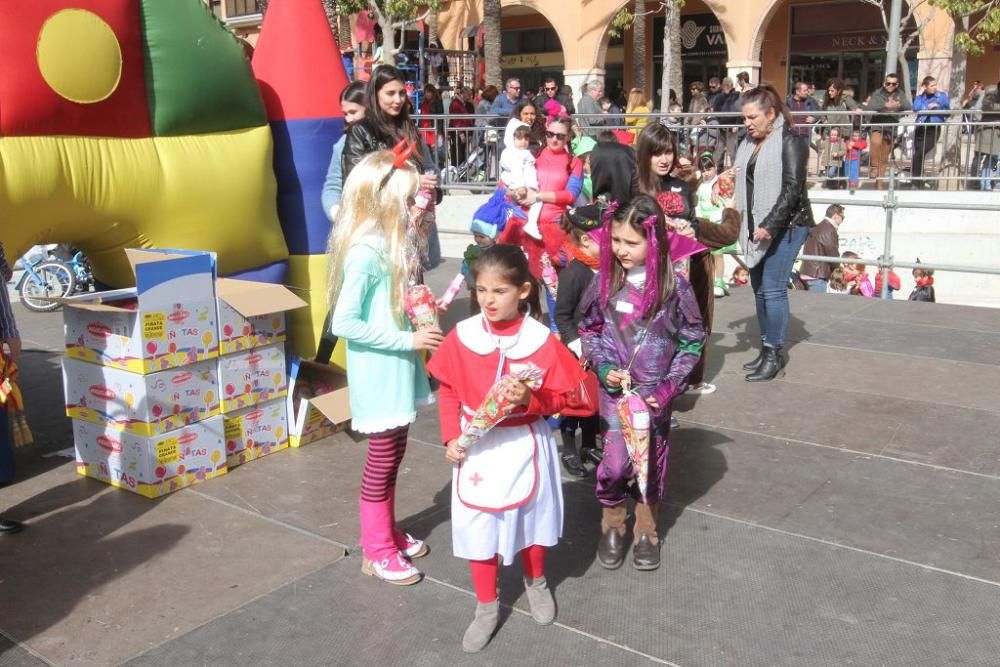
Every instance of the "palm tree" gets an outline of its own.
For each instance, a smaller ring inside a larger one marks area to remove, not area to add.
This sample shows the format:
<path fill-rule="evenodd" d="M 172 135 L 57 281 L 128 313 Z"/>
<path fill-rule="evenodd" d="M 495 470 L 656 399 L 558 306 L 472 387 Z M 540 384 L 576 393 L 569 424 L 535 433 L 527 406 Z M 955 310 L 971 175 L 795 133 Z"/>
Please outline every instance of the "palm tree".
<path fill-rule="evenodd" d="M 663 0 L 666 12 L 666 23 L 664 32 L 663 55 L 663 70 L 661 84 L 661 111 L 669 111 L 669 91 L 673 90 L 679 94 L 682 90 L 683 82 L 681 56 L 681 12 L 676 0 Z"/>
<path fill-rule="evenodd" d="M 485 74 L 486 84 L 502 88 L 501 47 L 501 0 L 484 0 L 483 8 L 484 44 Z"/>
<path fill-rule="evenodd" d="M 633 80 L 632 86 L 645 91 L 646 41 L 646 0 L 635 0 L 634 20 L 632 26 Z"/>
<path fill-rule="evenodd" d="M 429 44 L 439 43 L 438 27 L 439 23 L 439 13 L 436 9 L 431 9 L 427 22 L 427 39 Z"/>

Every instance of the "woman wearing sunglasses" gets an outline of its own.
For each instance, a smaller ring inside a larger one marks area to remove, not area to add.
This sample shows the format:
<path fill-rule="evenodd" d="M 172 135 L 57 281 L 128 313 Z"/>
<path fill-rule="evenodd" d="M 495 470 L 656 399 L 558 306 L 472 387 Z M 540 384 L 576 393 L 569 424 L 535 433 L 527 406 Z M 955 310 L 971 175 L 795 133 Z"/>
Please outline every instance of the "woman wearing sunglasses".
<path fill-rule="evenodd" d="M 581 161 L 573 156 L 569 151 L 570 123 L 567 118 L 555 118 L 547 124 L 545 132 L 545 143 L 537 155 L 535 165 L 539 186 L 539 191 L 529 190 L 517 203 L 528 208 L 537 201 L 544 202 L 539 219 L 539 229 L 542 237 L 539 241 L 523 232 L 523 220 L 512 218 L 497 242 L 522 246 L 528 257 L 530 270 L 537 280 L 542 280 L 542 255 L 546 253 L 557 270 L 563 266 L 565 260 L 561 250 L 569 239 L 560 227 L 560 221 L 564 213 L 576 200 L 582 190 L 583 170 Z M 555 299 L 546 287 L 546 293 L 551 326 L 556 330 L 552 316 Z"/>

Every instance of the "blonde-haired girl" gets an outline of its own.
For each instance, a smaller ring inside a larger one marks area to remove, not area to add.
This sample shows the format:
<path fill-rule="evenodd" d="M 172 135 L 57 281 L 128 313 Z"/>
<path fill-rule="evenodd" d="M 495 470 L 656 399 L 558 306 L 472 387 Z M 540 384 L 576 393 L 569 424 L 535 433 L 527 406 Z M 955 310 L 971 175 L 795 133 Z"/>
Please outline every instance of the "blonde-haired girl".
<path fill-rule="evenodd" d="M 409 560 L 427 554 L 427 545 L 396 529 L 394 513 L 396 475 L 405 452 L 409 425 L 415 421 L 417 403 L 431 401 L 430 387 L 417 351 L 436 349 L 444 339 L 440 330 L 413 331 L 403 306 L 414 250 L 408 246 L 411 209 L 419 180 L 417 170 L 409 163 L 400 164 L 396 152 L 380 151 L 366 156 L 351 172 L 345 182 L 340 208 L 329 244 L 331 321 L 330 333 L 347 341 L 347 368 L 353 429 L 370 437 L 362 481 L 360 504 L 361 543 L 364 553 L 362 572 L 400 586 L 417 583 L 422 575 Z"/>

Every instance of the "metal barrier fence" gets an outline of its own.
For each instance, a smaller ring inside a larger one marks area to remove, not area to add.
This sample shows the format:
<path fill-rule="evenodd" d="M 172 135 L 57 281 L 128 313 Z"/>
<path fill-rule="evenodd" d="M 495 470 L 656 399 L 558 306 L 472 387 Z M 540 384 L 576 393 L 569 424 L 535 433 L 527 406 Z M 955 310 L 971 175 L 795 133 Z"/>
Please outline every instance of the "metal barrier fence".
<path fill-rule="evenodd" d="M 804 123 L 807 113 L 797 113 L 797 130 L 810 141 L 809 179 L 825 189 L 887 189 L 890 169 L 895 171 L 898 189 L 985 190 L 1000 189 L 1000 121 L 980 121 L 980 112 L 968 110 L 935 110 L 945 121 L 941 123 L 917 123 L 915 114 L 831 111 L 817 112 L 813 123 Z M 504 130 L 511 118 L 479 115 L 418 115 L 417 119 L 423 137 L 433 147 L 445 188 L 478 191 L 492 190 L 497 185 Z M 681 152 L 695 156 L 710 152 L 716 164 L 730 165 L 739 142 L 745 135 L 745 128 L 734 114 L 655 114 L 590 115 L 578 114 L 572 118 L 583 133 L 594 136 L 607 129 L 628 143 L 646 123 L 657 122 L 669 127 L 676 135 Z M 856 130 L 864 144 L 851 147 L 854 153 L 847 153 L 846 141 Z M 844 136 L 844 145 L 830 139 L 838 134 Z"/>

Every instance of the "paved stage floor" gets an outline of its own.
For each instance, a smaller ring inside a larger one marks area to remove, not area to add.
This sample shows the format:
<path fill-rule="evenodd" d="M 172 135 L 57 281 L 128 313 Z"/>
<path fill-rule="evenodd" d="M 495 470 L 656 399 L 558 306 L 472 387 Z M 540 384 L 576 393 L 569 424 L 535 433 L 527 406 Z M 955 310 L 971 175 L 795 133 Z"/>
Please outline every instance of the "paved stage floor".
<path fill-rule="evenodd" d="M 527 613 L 518 566 L 502 571 L 503 626 L 481 655 L 463 655 L 459 641 L 475 605 L 465 563 L 450 556 L 449 468 L 444 461 L 433 409 L 420 413 L 399 480 L 398 513 L 404 528 L 429 542 L 432 554 L 418 562 L 428 577 L 416 587 L 396 588 L 360 575 L 356 501 L 365 445 L 345 435 L 249 463 L 220 478 L 154 502 L 77 476 L 69 459 L 41 456 L 70 446 L 69 420 L 61 415 L 60 314 L 33 315 L 17 306 L 25 344 L 23 378 L 37 445 L 18 452 L 22 480 L 0 491 L 0 513 L 29 523 L 21 535 L 0 538 L 0 666 L 71 665 L 571 665 L 790 666 L 1000 664 L 1000 403 L 1000 311 L 793 292 L 788 375 L 782 380 L 754 386 L 743 381 L 740 365 L 752 357 L 756 328 L 750 291 L 743 289 L 717 303 L 717 329 L 710 343 L 710 375 L 720 388 L 716 395 L 678 399 L 680 424 L 670 457 L 669 498 L 661 517 L 663 567 L 656 572 L 606 571 L 595 562 L 599 515 L 591 479 L 563 479 L 567 507 L 563 542 L 549 554 L 547 573 L 560 608 L 556 626 L 537 627 Z M 458 268 L 452 259 L 430 276 L 439 291 Z"/>

